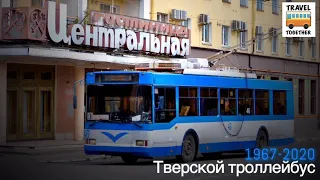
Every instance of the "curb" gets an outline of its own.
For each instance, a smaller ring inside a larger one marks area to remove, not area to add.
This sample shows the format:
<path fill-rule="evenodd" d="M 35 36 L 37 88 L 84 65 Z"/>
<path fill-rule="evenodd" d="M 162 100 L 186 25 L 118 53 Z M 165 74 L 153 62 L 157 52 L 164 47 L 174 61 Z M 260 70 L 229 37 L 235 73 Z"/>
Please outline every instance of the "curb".
<path fill-rule="evenodd" d="M 108 156 L 103 155 L 99 156 L 90 157 L 79 159 L 63 160 L 59 160 L 45 161 L 41 161 L 41 163 L 64 163 L 79 162 L 91 161 L 98 160 L 111 159 L 115 157 L 112 156 Z"/>
<path fill-rule="evenodd" d="M 83 146 L 75 146 L 71 147 L 55 148 L 33 148 L 23 147 L 25 148 L 17 147 L 0 147 L 0 154 L 10 154 L 29 155 L 42 155 L 56 153 L 63 153 L 73 151 L 83 151 Z"/>

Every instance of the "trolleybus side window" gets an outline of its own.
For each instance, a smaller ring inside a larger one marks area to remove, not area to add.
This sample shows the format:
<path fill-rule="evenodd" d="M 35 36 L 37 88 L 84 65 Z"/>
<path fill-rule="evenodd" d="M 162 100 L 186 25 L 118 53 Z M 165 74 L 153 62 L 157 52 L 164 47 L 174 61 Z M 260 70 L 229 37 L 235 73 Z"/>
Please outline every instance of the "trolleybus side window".
<path fill-rule="evenodd" d="M 176 94 L 174 86 L 169 88 L 155 88 L 155 112 L 155 122 L 158 123 L 170 122 L 171 121 L 176 117 L 176 101 L 175 103 L 176 98 Z"/>
<path fill-rule="evenodd" d="M 253 99 L 253 90 L 251 89 L 239 89 L 238 92 L 238 102 L 239 100 L 238 107 L 238 114 L 241 115 L 252 115 L 254 114 Z"/>
<path fill-rule="evenodd" d="M 220 114 L 223 115 L 236 115 L 237 113 L 237 102 L 236 93 L 236 89 L 220 89 Z"/>
<path fill-rule="evenodd" d="M 255 115 L 269 115 L 269 91 L 267 90 L 255 90 Z"/>
<path fill-rule="evenodd" d="M 200 88 L 200 116 L 211 116 L 218 115 L 218 89 L 216 88 Z"/>
<path fill-rule="evenodd" d="M 277 91 L 273 91 L 273 114 L 276 115 L 286 115 L 287 113 L 286 106 L 287 108 L 286 97 L 286 91 L 282 91 L 276 90 Z"/>
<path fill-rule="evenodd" d="M 198 116 L 198 88 L 190 88 L 180 87 L 179 90 L 179 108 L 180 116 Z"/>

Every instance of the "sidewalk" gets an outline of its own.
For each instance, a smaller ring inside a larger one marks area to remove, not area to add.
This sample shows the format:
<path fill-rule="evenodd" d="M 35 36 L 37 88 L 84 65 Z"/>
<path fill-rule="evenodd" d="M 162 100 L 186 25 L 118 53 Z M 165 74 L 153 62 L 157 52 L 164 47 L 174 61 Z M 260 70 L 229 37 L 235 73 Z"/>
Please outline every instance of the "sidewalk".
<path fill-rule="evenodd" d="M 32 159 L 36 160 L 37 162 L 48 163 L 60 163 L 79 162 L 99 160 L 108 159 L 114 158 L 112 156 L 98 155 L 91 155 L 89 156 L 84 153 L 83 146 L 83 141 L 59 140 L 45 140 L 43 141 L 35 141 L 15 142 L 11 142 L 4 146 L 0 146 L 0 153 L 4 154 L 19 155 L 26 155 Z"/>
<path fill-rule="evenodd" d="M 320 140 L 320 130 L 318 127 L 318 120 L 316 119 L 304 119 L 300 118 L 302 119 L 295 119 L 295 127 L 294 131 L 295 139 L 297 142 L 306 141 Z"/>
<path fill-rule="evenodd" d="M 0 146 L 0 153 L 11 154 L 19 154 L 32 155 L 49 154 L 62 152 L 73 151 L 83 151 L 83 141 L 62 140 L 45 140 L 41 141 L 34 141 L 14 142 L 10 142 L 3 146 Z"/>

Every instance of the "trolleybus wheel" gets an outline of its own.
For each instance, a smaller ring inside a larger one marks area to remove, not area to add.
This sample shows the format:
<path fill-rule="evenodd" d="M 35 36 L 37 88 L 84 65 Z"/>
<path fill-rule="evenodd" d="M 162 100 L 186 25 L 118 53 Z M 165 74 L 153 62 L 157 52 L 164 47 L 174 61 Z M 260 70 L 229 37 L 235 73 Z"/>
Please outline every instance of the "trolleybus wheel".
<path fill-rule="evenodd" d="M 292 24 L 290 24 L 289 27 L 289 29 L 293 29 L 294 25 Z"/>
<path fill-rule="evenodd" d="M 120 157 L 122 158 L 122 160 L 127 164 L 135 164 L 138 160 L 139 158 L 135 156 L 129 155 L 124 155 Z"/>
<path fill-rule="evenodd" d="M 265 131 L 263 130 L 259 130 L 256 141 L 256 148 L 258 148 L 260 149 L 265 148 L 268 146 L 268 137 Z M 249 148 L 249 153 L 247 149 L 245 152 L 246 156 L 250 157 L 248 156 L 252 157 L 254 153 L 254 150 L 255 148 L 251 148 L 250 150 Z"/>
<path fill-rule="evenodd" d="M 188 134 L 184 139 L 182 145 L 182 152 L 181 156 L 177 156 L 177 159 L 181 162 L 185 163 L 192 162 L 194 159 L 196 155 L 196 145 L 194 137 L 190 134 Z"/>
<path fill-rule="evenodd" d="M 222 154 L 221 152 L 215 152 L 213 153 L 204 153 L 202 154 L 204 158 L 214 160 L 216 160 L 220 158 Z"/>
<path fill-rule="evenodd" d="M 308 24 L 304 24 L 303 28 L 304 26 L 304 29 L 308 29 L 309 25 Z"/>
<path fill-rule="evenodd" d="M 260 130 L 257 137 L 257 148 L 266 148 L 268 145 L 268 139 L 267 135 L 264 130 Z"/>

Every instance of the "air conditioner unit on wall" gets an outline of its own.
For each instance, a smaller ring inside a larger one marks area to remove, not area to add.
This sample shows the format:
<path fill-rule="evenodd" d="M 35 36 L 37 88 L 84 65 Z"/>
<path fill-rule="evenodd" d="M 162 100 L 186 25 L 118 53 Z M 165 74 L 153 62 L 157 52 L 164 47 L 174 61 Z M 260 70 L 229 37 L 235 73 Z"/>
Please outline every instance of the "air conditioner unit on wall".
<path fill-rule="evenodd" d="M 272 27 L 270 28 L 269 29 L 269 36 L 272 37 L 277 35 L 277 28 Z"/>
<path fill-rule="evenodd" d="M 181 11 L 176 9 L 172 9 L 171 11 L 171 15 L 170 18 L 176 20 L 180 20 L 181 12 Z"/>
<path fill-rule="evenodd" d="M 180 20 L 187 20 L 187 12 L 183 10 L 181 10 L 180 13 L 181 17 L 180 15 Z"/>
<path fill-rule="evenodd" d="M 199 24 L 208 24 L 209 22 L 209 16 L 206 14 L 200 14 L 199 19 Z"/>
<path fill-rule="evenodd" d="M 241 28 L 241 24 L 240 26 L 241 22 L 237 20 L 233 20 L 231 25 L 231 29 L 234 31 L 239 31 Z"/>

